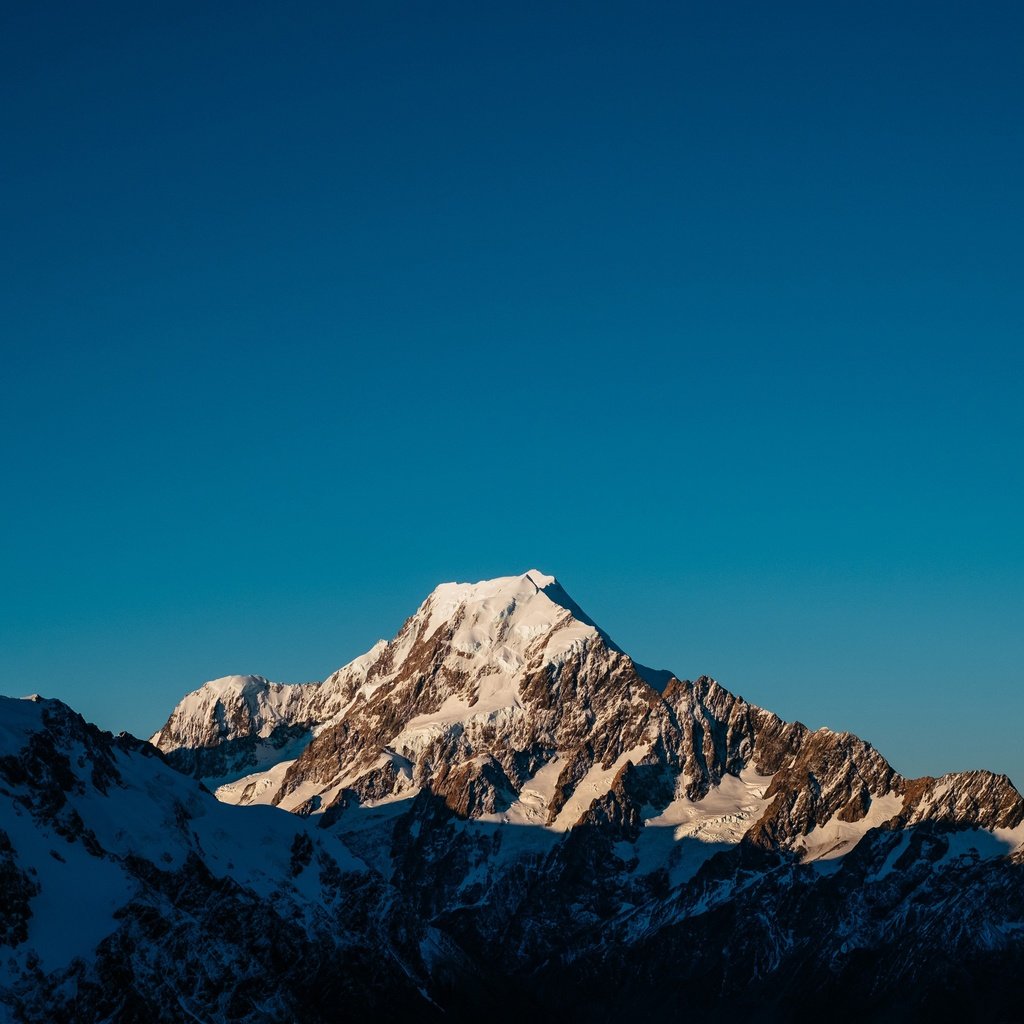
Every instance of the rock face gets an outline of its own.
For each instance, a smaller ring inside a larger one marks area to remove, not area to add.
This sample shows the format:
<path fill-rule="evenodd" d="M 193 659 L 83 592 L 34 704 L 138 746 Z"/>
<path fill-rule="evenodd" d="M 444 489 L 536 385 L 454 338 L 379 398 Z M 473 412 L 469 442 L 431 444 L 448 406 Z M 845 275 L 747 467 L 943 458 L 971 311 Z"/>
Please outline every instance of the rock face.
<path fill-rule="evenodd" d="M 668 1012 L 754 1008 L 767 1020 L 811 1019 L 826 998 L 832 1019 L 912 1019 L 958 1006 L 961 1019 L 1016 1019 L 1018 996 L 1009 980 L 1024 963 L 1024 801 L 1006 778 L 981 771 L 914 780 L 902 778 L 871 745 L 852 735 L 785 722 L 705 677 L 690 682 L 638 666 L 589 619 L 554 579 L 533 570 L 523 576 L 437 587 L 397 634 L 320 683 L 286 685 L 251 676 L 220 679 L 185 697 L 149 744 L 99 734 L 62 705 L 6 702 L 35 709 L 0 752 L 4 789 L 21 831 L 0 820 L 1 938 L 12 950 L 0 995 L 22 1020 L 71 1019 L 66 1005 L 43 993 L 110 985 L 146 1019 L 178 1019 L 176 1006 L 205 1020 L 330 1019 L 336 994 L 384 1019 L 443 1012 L 446 1020 L 532 1016 L 615 1021 L 643 1006 Z M 65 835 L 90 868 L 110 872 L 109 904 L 72 959 L 39 960 L 51 941 L 37 911 L 61 885 L 45 845 Z M 225 948 L 212 975 L 171 969 L 185 943 L 214 944 L 222 927 Z M 80 1020 L 104 1020 L 114 1012 L 109 998 L 74 1009 Z M 265 948 L 267 934 L 281 935 L 286 953 Z M 158 999 L 167 1018 L 147 1014 Z M 217 789 L 218 803 L 194 779 Z"/>
<path fill-rule="evenodd" d="M 433 1009 L 417 988 L 417 974 L 427 978 L 415 932 L 410 933 L 397 894 L 328 832 L 310 827 L 307 820 L 265 808 L 237 809 L 221 804 L 199 784 L 176 771 L 146 742 L 102 733 L 60 702 L 0 699 L 0 822 L 0 869 L 4 898 L 0 921 L 0 1019 L 29 1021 L 334 1020 L 339 1001 L 357 1018 L 370 1013 L 382 990 L 395 991 L 396 1008 L 433 1018 Z"/>
<path fill-rule="evenodd" d="M 212 681 L 187 696 L 176 707 L 162 729 L 150 741 L 168 754 L 170 762 L 187 773 L 208 779 L 234 777 L 276 763 L 303 748 L 315 726 L 336 716 L 348 706 L 365 679 L 366 671 L 383 643 L 323 682 L 291 685 L 270 682 L 259 676 L 230 676 Z"/>

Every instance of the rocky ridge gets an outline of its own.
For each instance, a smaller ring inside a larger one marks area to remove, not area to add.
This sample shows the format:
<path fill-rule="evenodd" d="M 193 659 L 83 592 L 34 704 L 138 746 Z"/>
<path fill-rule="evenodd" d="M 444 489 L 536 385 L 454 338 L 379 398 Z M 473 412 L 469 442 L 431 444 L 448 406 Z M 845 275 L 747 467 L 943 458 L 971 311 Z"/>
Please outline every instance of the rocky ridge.
<path fill-rule="evenodd" d="M 1013 830 L 1024 821 L 1024 803 L 1005 777 L 969 772 L 939 780 L 906 780 L 871 745 L 848 733 L 807 729 L 746 702 L 706 676 L 691 682 L 670 676 L 660 689 L 647 681 L 655 674 L 635 664 L 575 603 L 554 578 L 535 571 L 474 584 L 444 584 L 432 593 L 390 642 L 379 641 L 368 653 L 320 683 L 288 687 L 249 676 L 216 681 L 184 699 L 152 742 L 202 778 L 203 767 L 248 743 L 263 743 L 272 756 L 277 737 L 301 735 L 301 743 L 277 757 L 274 769 L 245 775 L 220 794 L 241 802 L 268 802 L 302 814 L 328 812 L 332 821 L 345 806 L 373 806 L 428 790 L 461 817 L 524 821 L 563 831 L 603 815 L 634 826 L 695 807 L 724 781 L 748 776 L 764 778 L 763 809 L 744 832 L 749 841 L 771 848 L 802 848 L 805 856 L 848 851 L 861 822 L 866 830 L 891 819 L 907 825 L 927 820 Z M 832 825 L 837 838 L 832 848 L 821 850 L 819 833 Z"/>
<path fill-rule="evenodd" d="M 31 1021 L 335 1020 L 338 999 L 369 1014 L 381 988 L 394 992 L 395 1007 L 432 1017 L 418 984 L 427 977 L 416 938 L 403 932 L 401 899 L 341 842 L 303 819 L 264 808 L 238 809 L 220 804 L 202 785 L 177 772 L 148 742 L 101 732 L 59 701 L 0 699 L 0 875 L 4 883 L 0 928 L 0 1019 Z M 353 967 L 339 976 L 334 966 L 341 960 Z"/>
<path fill-rule="evenodd" d="M 932 1020 L 953 1007 L 961 1020 L 1015 1020 L 1019 998 L 1012 980 L 1024 965 L 1024 802 L 1007 778 L 982 771 L 907 780 L 857 736 L 783 721 L 705 677 L 690 682 L 638 666 L 580 610 L 553 578 L 532 571 L 519 577 L 438 587 L 396 635 L 322 682 L 288 686 L 249 676 L 217 680 L 185 698 L 150 744 L 100 733 L 57 702 L 4 702 L 0 719 L 0 876 L 7 894 L 0 934 L 10 953 L 0 972 L 0 1002 L 16 1020 L 335 1020 L 342 1004 L 354 1019 L 479 1019 L 619 1020 L 636 1012 L 755 1012 L 764 1020 L 841 1020 Z M 52 923 L 72 877 L 84 877 L 99 902 L 88 916 L 96 927 L 61 947 Z"/>

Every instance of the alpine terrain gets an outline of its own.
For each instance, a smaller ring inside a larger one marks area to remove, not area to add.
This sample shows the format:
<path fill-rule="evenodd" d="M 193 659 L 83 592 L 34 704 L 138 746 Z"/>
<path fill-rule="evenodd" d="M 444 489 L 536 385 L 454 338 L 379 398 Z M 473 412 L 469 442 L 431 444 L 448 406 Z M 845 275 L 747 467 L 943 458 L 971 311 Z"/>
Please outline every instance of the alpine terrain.
<path fill-rule="evenodd" d="M 690 1020 L 711 1013 L 761 1021 L 1020 1021 L 1024 1013 L 1024 801 L 1008 779 L 982 770 L 914 780 L 903 777 L 868 743 L 848 733 L 808 729 L 748 703 L 706 676 L 690 681 L 636 664 L 575 603 L 554 578 L 533 570 L 522 576 L 437 587 L 397 633 L 320 682 L 281 685 L 253 675 L 218 679 L 185 696 L 149 742 L 99 731 L 58 700 L 0 698 L 0 1018 L 23 1022 L 548 1021 Z"/>

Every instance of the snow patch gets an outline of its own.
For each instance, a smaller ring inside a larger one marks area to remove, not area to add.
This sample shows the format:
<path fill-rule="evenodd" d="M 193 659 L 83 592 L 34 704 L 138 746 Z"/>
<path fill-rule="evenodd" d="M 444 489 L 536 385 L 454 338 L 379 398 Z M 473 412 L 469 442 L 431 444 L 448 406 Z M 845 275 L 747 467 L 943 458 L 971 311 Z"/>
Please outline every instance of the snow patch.
<path fill-rule="evenodd" d="M 631 760 L 636 765 L 649 751 L 649 745 L 643 745 L 632 748 L 620 755 L 610 767 L 606 769 L 599 763 L 593 765 L 577 786 L 550 827 L 557 831 L 565 831 L 573 827 L 579 819 L 590 807 L 593 802 L 608 792 L 618 772 Z"/>
<path fill-rule="evenodd" d="M 813 829 L 794 844 L 794 849 L 802 851 L 804 863 L 833 860 L 844 856 L 855 847 L 869 830 L 887 822 L 902 810 L 904 803 L 903 796 L 890 792 L 884 795 L 873 797 L 866 816 L 857 822 L 844 822 L 835 815 L 824 824 Z"/>
<path fill-rule="evenodd" d="M 266 770 L 252 773 L 233 782 L 221 785 L 214 790 L 214 794 L 221 802 L 232 805 L 272 804 L 273 800 L 281 786 L 288 768 L 294 763 L 294 759 L 279 762 Z"/>
<path fill-rule="evenodd" d="M 750 766 L 737 776 L 727 775 L 701 800 L 693 801 L 683 795 L 675 799 L 657 815 L 644 820 L 644 829 L 634 846 L 638 862 L 635 869 L 641 876 L 666 866 L 673 887 L 689 880 L 706 860 L 716 853 L 738 843 L 749 829 L 760 817 L 771 801 L 763 797 L 773 777 L 759 774 Z"/>
<path fill-rule="evenodd" d="M 493 820 L 508 824 L 527 826 L 546 826 L 548 809 L 554 796 L 556 783 L 563 764 L 560 757 L 556 756 L 535 773 L 533 777 L 524 783 L 517 799 L 504 814 L 499 814 L 484 816 L 485 820 Z"/>

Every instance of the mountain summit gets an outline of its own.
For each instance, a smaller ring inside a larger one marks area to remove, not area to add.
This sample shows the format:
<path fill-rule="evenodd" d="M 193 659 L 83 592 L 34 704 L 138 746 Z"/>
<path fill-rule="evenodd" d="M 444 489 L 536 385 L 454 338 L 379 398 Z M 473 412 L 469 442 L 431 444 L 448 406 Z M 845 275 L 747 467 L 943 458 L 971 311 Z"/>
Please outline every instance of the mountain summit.
<path fill-rule="evenodd" d="M 346 807 L 372 808 L 430 791 L 461 817 L 538 825 L 561 832 L 595 821 L 612 822 L 631 841 L 647 843 L 652 829 L 690 830 L 713 842 L 747 839 L 766 847 L 792 849 L 807 861 L 847 854 L 869 830 L 891 821 L 932 819 L 1014 831 L 1024 817 L 1020 799 L 1005 778 L 971 772 L 936 780 L 905 780 L 870 745 L 849 734 L 807 729 L 741 700 L 706 676 L 692 682 L 671 677 L 659 687 L 587 616 L 554 577 L 532 569 L 519 576 L 437 586 L 389 643 L 382 641 L 322 682 L 289 686 L 249 676 L 216 680 L 185 698 L 152 741 L 176 764 L 208 782 L 227 803 L 270 803 L 301 814 L 325 814 L 334 822 Z M 950 792 L 973 794 L 949 803 Z"/>
<path fill-rule="evenodd" d="M 183 698 L 151 743 L 99 733 L 58 701 L 3 701 L 0 712 L 0 874 L 7 902 L 0 912 L 0 940 L 12 950 L 0 972 L 0 1004 L 18 1021 L 180 1020 L 325 1022 L 338 1019 L 340 1005 L 355 1018 L 446 1020 L 618 1020 L 636 1013 L 748 1013 L 764 1021 L 839 1020 L 1017 1019 L 1016 979 L 1024 966 L 1024 801 L 1006 777 L 978 771 L 907 780 L 868 743 L 849 733 L 809 729 L 750 704 L 706 676 L 692 681 L 640 667 L 585 614 L 554 578 L 533 570 L 522 575 L 436 588 L 397 633 L 321 681 L 286 685 L 253 675 L 218 678 Z M 87 913 L 77 920 L 70 907 L 81 898 Z"/>
<path fill-rule="evenodd" d="M 320 683 L 286 687 L 249 676 L 211 682 L 182 701 L 153 741 L 178 764 L 217 787 L 222 798 L 239 803 L 268 802 L 305 813 L 327 810 L 344 799 L 372 803 L 417 791 L 429 774 L 431 784 L 465 814 L 494 813 L 542 768 L 560 760 L 569 773 L 561 788 L 573 789 L 572 772 L 585 774 L 596 760 L 611 763 L 625 751 L 622 742 L 647 727 L 643 712 L 652 695 L 636 666 L 578 606 L 553 577 L 533 570 L 522 575 L 468 584 L 444 584 L 434 589 L 391 642 L 382 642 Z M 585 764 L 575 752 L 585 738 L 589 746 Z M 553 792 L 548 810 L 556 816 L 562 805 Z M 443 770 L 444 782 L 434 777 L 434 766 Z M 636 716 L 624 705 L 636 704 Z"/>

